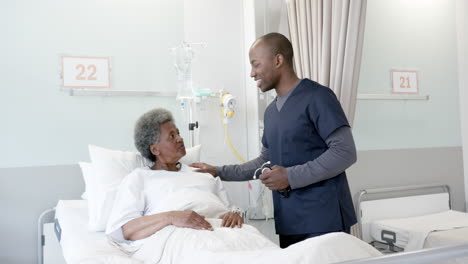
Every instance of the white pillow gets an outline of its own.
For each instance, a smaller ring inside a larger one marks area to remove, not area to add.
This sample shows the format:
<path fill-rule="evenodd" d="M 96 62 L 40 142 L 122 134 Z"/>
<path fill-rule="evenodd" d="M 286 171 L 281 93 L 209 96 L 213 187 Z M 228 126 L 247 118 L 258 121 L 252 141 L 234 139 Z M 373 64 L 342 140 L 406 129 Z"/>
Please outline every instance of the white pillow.
<path fill-rule="evenodd" d="M 82 169 L 89 170 L 87 173 L 82 173 L 85 178 L 86 190 L 88 198 L 89 229 L 93 231 L 105 231 L 108 218 L 113 205 L 117 189 L 122 179 L 136 168 L 147 166 L 151 165 L 152 162 L 142 157 L 140 153 L 107 149 L 89 144 L 89 150 L 92 166 L 83 165 Z M 199 162 L 201 146 L 199 145 L 186 150 L 186 155 L 180 161 L 187 164 Z"/>
<path fill-rule="evenodd" d="M 181 163 L 189 165 L 192 163 L 196 163 L 200 162 L 200 157 L 201 145 L 197 145 L 190 148 L 186 149 L 186 155 L 179 160 Z"/>
<path fill-rule="evenodd" d="M 80 165 L 81 170 L 85 185 L 85 190 L 81 196 L 82 199 L 87 200 L 88 198 L 88 193 L 91 192 L 87 189 L 92 185 L 91 181 L 95 178 L 93 174 L 94 174 L 94 171 L 90 162 L 79 162 L 79 167 Z"/>
<path fill-rule="evenodd" d="M 88 200 L 88 213 L 89 217 L 88 222 L 89 229 L 95 231 L 100 231 L 101 227 L 99 226 L 102 221 L 100 218 L 103 218 L 102 209 L 105 203 L 106 199 L 105 195 L 101 194 L 106 191 L 98 182 L 98 178 L 96 174 L 92 163 L 88 162 L 79 162 L 80 168 L 81 168 L 85 184 L 85 191 L 82 195 L 82 198 Z"/>

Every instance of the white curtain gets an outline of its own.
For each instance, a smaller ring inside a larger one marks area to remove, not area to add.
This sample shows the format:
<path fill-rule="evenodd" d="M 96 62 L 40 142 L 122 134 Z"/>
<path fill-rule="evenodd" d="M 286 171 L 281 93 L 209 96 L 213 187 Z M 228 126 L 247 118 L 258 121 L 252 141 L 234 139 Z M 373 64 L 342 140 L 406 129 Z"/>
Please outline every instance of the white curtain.
<path fill-rule="evenodd" d="M 291 42 L 294 50 L 294 61 L 296 72 L 300 78 L 309 78 L 331 88 L 337 96 L 351 125 L 354 118 L 361 58 L 367 0 L 287 0 L 288 17 Z"/>

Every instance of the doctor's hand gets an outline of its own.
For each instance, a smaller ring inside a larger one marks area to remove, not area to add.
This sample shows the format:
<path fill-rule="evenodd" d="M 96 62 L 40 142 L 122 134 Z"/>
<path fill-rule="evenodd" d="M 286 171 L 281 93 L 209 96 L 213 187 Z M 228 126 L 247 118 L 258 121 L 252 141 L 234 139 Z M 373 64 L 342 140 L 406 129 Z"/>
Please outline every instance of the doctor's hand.
<path fill-rule="evenodd" d="M 202 216 L 197 213 L 193 211 L 174 211 L 170 212 L 170 220 L 172 225 L 179 227 L 191 228 L 193 229 L 208 230 L 212 231 L 214 230 L 210 223 L 206 221 L 204 216 Z"/>
<path fill-rule="evenodd" d="M 229 212 L 219 217 L 222 219 L 222 223 L 221 226 L 224 227 L 232 227 L 230 228 L 237 227 L 241 227 L 244 221 L 242 216 L 237 212 Z"/>
<path fill-rule="evenodd" d="M 216 169 L 215 167 L 205 163 L 193 163 L 188 166 L 195 168 L 199 168 L 198 169 L 194 171 L 196 172 L 205 173 L 209 173 L 213 175 L 214 176 L 216 176 Z"/>
<path fill-rule="evenodd" d="M 274 165 L 271 170 L 265 170 L 259 177 L 263 184 L 271 190 L 279 190 L 286 189 L 289 185 L 286 168 L 285 167 Z"/>

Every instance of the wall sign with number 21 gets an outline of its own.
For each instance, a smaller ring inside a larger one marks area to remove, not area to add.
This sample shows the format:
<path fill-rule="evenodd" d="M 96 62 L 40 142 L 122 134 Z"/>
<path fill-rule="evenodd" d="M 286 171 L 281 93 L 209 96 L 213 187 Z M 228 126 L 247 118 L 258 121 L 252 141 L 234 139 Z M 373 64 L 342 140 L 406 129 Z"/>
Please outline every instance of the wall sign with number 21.
<path fill-rule="evenodd" d="M 391 71 L 392 85 L 392 93 L 396 93 L 417 94 L 419 92 L 418 81 L 418 72 L 416 71 L 394 70 Z"/>

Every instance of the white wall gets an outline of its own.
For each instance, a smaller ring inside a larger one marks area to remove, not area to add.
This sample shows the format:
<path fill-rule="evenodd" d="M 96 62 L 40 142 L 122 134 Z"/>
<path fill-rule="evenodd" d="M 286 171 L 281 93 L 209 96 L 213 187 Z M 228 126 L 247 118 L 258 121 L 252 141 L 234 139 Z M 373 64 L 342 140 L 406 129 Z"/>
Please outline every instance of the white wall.
<path fill-rule="evenodd" d="M 459 85 L 459 90 L 460 98 L 459 96 L 462 139 L 463 153 L 465 188 L 465 204 L 468 204 L 468 132 L 468 91 L 467 93 L 468 85 L 468 49 L 467 51 L 468 43 L 468 3 L 464 0 L 457 0 L 456 2 L 457 34 L 458 67 Z"/>
<path fill-rule="evenodd" d="M 430 101 L 370 101 L 358 100 L 353 132 L 358 150 L 358 162 L 348 170 L 349 181 L 353 194 L 364 188 L 385 187 L 434 182 L 451 185 L 458 210 L 464 210 L 465 205 L 461 204 L 461 196 L 468 188 L 468 175 L 463 180 L 460 145 L 461 146 L 460 118 L 466 135 L 468 130 L 467 111 L 468 94 L 464 88 L 468 84 L 467 50 L 468 44 L 467 21 L 468 13 L 466 0 L 458 0 L 456 7 L 455 0 L 375 0 L 367 1 L 366 23 L 359 89 L 359 93 L 391 93 L 390 78 L 390 68 L 415 69 L 419 71 L 421 94 L 430 96 Z M 257 31 L 279 31 L 287 29 L 287 20 L 283 18 L 282 0 L 260 0 L 256 2 L 257 12 Z M 457 35 L 455 19 L 456 9 L 458 13 L 459 38 L 457 51 Z M 274 9 L 269 17 L 264 15 L 264 9 Z M 465 171 L 468 171 L 468 155 L 465 155 Z M 433 161 L 442 170 L 430 168 Z M 465 136 L 463 147 L 468 150 L 468 141 Z M 461 118 L 459 112 L 459 104 L 462 108 Z M 458 188 L 464 183 L 465 189 Z M 464 83 L 459 85 L 458 78 Z"/>
<path fill-rule="evenodd" d="M 461 154 L 458 150 L 462 145 L 462 136 L 467 132 L 466 111 L 467 94 L 465 90 L 467 71 L 466 65 L 467 27 L 466 17 L 468 13 L 466 1 L 444 0 L 383 0 L 379 1 L 368 1 L 362 63 L 358 93 L 391 93 L 390 69 L 417 70 L 419 74 L 420 95 L 430 95 L 429 101 L 395 100 L 358 100 L 353 132 L 358 150 L 373 153 L 378 157 L 397 155 L 407 158 L 409 162 L 400 162 L 394 157 L 381 161 L 389 167 L 376 168 L 375 164 L 368 164 L 368 170 L 362 170 L 366 175 L 358 175 L 350 179 L 351 185 L 370 186 L 380 183 L 388 187 L 407 184 L 440 183 L 452 185 L 456 199 L 460 199 L 460 193 L 466 194 L 467 186 L 466 169 L 467 159 L 465 154 L 465 178 L 463 172 L 462 163 L 449 164 L 445 160 L 447 154 L 454 160 L 462 160 Z M 432 159 L 438 159 L 437 163 L 443 170 L 439 172 L 435 169 L 428 170 Z M 465 204 L 458 204 L 458 211 L 466 208 Z M 465 136 L 463 146 L 465 150 L 468 145 Z M 358 159 L 357 167 L 364 167 Z M 389 178 L 388 171 L 396 175 Z M 461 185 L 465 186 L 463 190 L 457 188 Z M 372 182 L 377 178 L 377 183 Z"/>
<path fill-rule="evenodd" d="M 243 0 L 244 10 L 244 49 L 245 71 L 246 73 L 244 77 L 245 81 L 246 96 L 245 100 L 246 104 L 247 118 L 248 159 L 256 158 L 259 154 L 262 146 L 261 143 L 262 132 L 261 128 L 264 112 L 268 104 L 276 95 L 275 91 L 271 91 L 263 94 L 258 88 L 253 80 L 250 76 L 251 67 L 248 52 L 253 42 L 259 37 L 270 32 L 279 32 L 289 37 L 289 32 L 287 18 L 286 2 L 282 0 Z"/>
<path fill-rule="evenodd" d="M 12 243 L 0 243 L 0 263 L 34 263 L 36 255 L 36 220 L 40 212 L 56 203 L 57 199 L 77 199 L 83 188 L 76 163 L 81 160 L 88 160 L 87 145 L 91 143 L 111 148 L 133 150 L 133 126 L 136 119 L 144 112 L 155 107 L 163 107 L 173 111 L 178 126 L 187 142 L 187 124 L 175 98 L 113 97 L 98 97 L 94 96 L 72 97 L 59 90 L 59 54 L 66 53 L 73 55 L 99 55 L 112 57 L 114 88 L 121 90 L 156 90 L 161 91 L 176 90 L 175 73 L 168 48 L 178 45 L 184 38 L 187 42 L 206 42 L 206 49 L 196 49 L 193 76 L 195 86 L 216 90 L 223 88 L 238 97 L 238 110 L 229 128 L 231 139 L 238 152 L 246 159 L 247 154 L 246 123 L 245 63 L 243 11 L 243 1 L 213 0 L 167 1 L 137 0 L 132 2 L 120 0 L 115 1 L 107 0 L 99 1 L 85 0 L 81 2 L 49 0 L 38 2 L 27 0 L 0 3 L 0 29 L 5 40 L 0 42 L 0 70 L 1 74 L 0 119 L 1 123 L 0 136 L 0 186 L 2 217 L 0 221 L 0 233 L 4 234 L 3 239 Z M 224 133 L 221 123 L 219 101 L 211 100 L 199 114 L 203 161 L 217 165 L 239 162 L 224 141 Z M 248 197 L 246 183 L 228 184 L 228 191 L 239 206 L 246 208 Z M 167 17 L 174 20 L 161 21 Z"/>
<path fill-rule="evenodd" d="M 398 149 L 461 146 L 460 120 L 459 111 L 455 11 L 455 0 L 381 0 L 377 1 L 367 1 L 367 10 L 362 63 L 358 93 L 391 93 L 390 69 L 414 69 L 419 71 L 420 94 L 430 96 L 430 101 L 376 100 L 358 100 L 353 131 L 358 150 Z M 277 31 L 288 35 L 288 26 L 285 1 L 279 0 L 255 0 L 256 14 L 256 28 L 259 33 Z"/>
<path fill-rule="evenodd" d="M 118 98 L 114 97 L 72 97 L 60 90 L 60 55 L 110 56 L 112 60 L 112 88 L 120 90 L 156 90 L 160 91 L 175 90 L 175 74 L 169 49 L 183 40 L 183 24 L 182 1 L 159 1 L 137 0 L 131 2 L 122 0 L 107 0 L 97 1 L 47 0 L 43 1 L 20 0 L 16 1 L 3 1 L 0 5 L 0 30 L 2 34 L 0 45 L 0 69 L 1 75 L 0 118 L 1 122 L 0 139 L 0 168 L 68 164 L 88 159 L 87 144 L 91 143 L 118 149 L 133 149 L 133 125 L 137 117 L 147 110 L 158 106 L 170 109 L 179 118 L 178 107 L 173 98 L 139 97 Z"/>
<path fill-rule="evenodd" d="M 466 120 L 468 95 L 465 90 L 468 72 L 467 67 L 467 5 L 466 1 L 444 0 L 414 0 L 410 1 L 400 0 L 384 0 L 380 1 L 368 1 L 363 53 L 358 93 L 391 93 L 390 69 L 410 69 L 419 71 L 420 95 L 430 95 L 429 101 L 381 100 L 358 100 L 353 133 L 359 151 L 401 149 L 401 154 L 412 153 L 414 149 L 425 148 L 428 153 L 437 153 L 439 148 L 451 147 L 455 149 L 463 145 L 465 152 L 468 147 L 466 136 L 468 125 Z M 440 183 L 449 183 L 448 175 L 439 174 L 435 176 L 425 173 L 415 173 L 412 180 L 432 181 L 440 176 Z M 406 171 L 424 171 L 425 169 L 418 166 L 419 160 L 424 160 L 423 156 L 412 157 L 412 163 L 403 165 Z M 465 173 L 458 175 L 457 184 L 464 182 L 464 192 L 467 197 L 468 184 L 467 173 L 468 158 L 464 155 Z M 447 163 L 440 162 L 440 165 L 448 171 L 454 169 L 449 167 Z M 461 153 L 453 152 L 453 158 L 459 159 Z M 403 184 L 401 181 L 395 181 L 395 185 Z M 395 169 L 403 164 L 395 164 Z M 383 175 L 376 170 L 376 175 Z"/>
<path fill-rule="evenodd" d="M 243 7 L 241 1 L 213 0 L 185 0 L 184 5 L 184 27 L 185 31 L 184 38 L 188 43 L 206 42 L 206 48 L 195 48 L 196 53 L 193 63 L 193 80 L 195 88 L 208 88 L 216 92 L 222 89 L 229 92 L 238 98 L 236 112 L 232 121 L 228 126 L 229 134 L 238 151 L 244 157 L 246 153 L 245 128 L 245 90 L 243 81 L 245 76 L 243 60 L 244 53 L 243 46 L 243 22 L 242 17 Z M 200 134 L 200 142 L 203 146 L 204 159 L 214 163 L 237 162 L 237 160 L 224 143 L 224 134 L 221 119 L 221 110 L 218 99 L 210 99 L 204 102 L 205 109 L 199 112 Z"/>
<path fill-rule="evenodd" d="M 222 89 L 229 92 L 237 98 L 237 108 L 233 119 L 227 126 L 227 130 L 233 145 L 238 153 L 247 160 L 247 134 L 245 78 L 246 74 L 244 60 L 245 56 L 244 43 L 244 26 L 243 15 L 244 7 L 242 1 L 216 0 L 185 0 L 184 5 L 184 39 L 189 43 L 196 43 L 201 42 L 206 43 L 206 48 L 197 48 L 193 65 L 193 80 L 195 88 L 208 88 L 216 92 Z M 198 105 L 199 110 L 196 118 L 199 122 L 200 127 L 198 131 L 200 143 L 202 147 L 202 161 L 215 165 L 236 164 L 241 162 L 233 153 L 225 139 L 225 133 L 222 125 L 220 103 L 218 98 L 203 100 L 202 105 Z M 227 183 L 228 192 L 238 205 L 246 209 L 248 205 L 248 196 L 246 183 Z"/>
<path fill-rule="evenodd" d="M 145 111 L 156 106 L 170 109 L 176 114 L 177 124 L 187 138 L 186 124 L 176 102 L 171 98 L 131 98 L 71 97 L 58 90 L 58 53 L 78 52 L 84 55 L 113 55 L 116 88 L 126 89 L 130 86 L 135 89 L 172 89 L 173 81 L 161 83 L 164 77 L 175 76 L 171 63 L 153 64 L 165 57 L 170 59 L 167 50 L 179 41 L 170 42 L 156 27 L 157 17 L 154 3 L 171 4 L 175 1 L 109 1 L 67 1 L 48 0 L 40 2 L 21 0 L 2 3 L 0 10 L 0 28 L 6 41 L 0 41 L 0 70 L 2 74 L 0 104 L 0 145 L 4 150 L 0 155 L 0 183 L 8 183 L 8 190 L 22 190 L 23 185 L 30 182 L 33 171 L 41 171 L 34 183 L 42 182 L 48 187 L 56 181 L 48 181 L 53 168 L 37 166 L 67 164 L 87 159 L 86 144 L 91 143 L 122 149 L 133 149 L 132 134 L 134 120 Z M 432 95 L 430 102 L 370 102 L 366 105 L 358 104 L 357 121 L 354 133 L 359 149 L 385 149 L 399 147 L 461 146 L 458 118 L 454 5 L 453 1 L 433 0 L 389 1 L 367 1 L 375 7 L 368 11 L 368 17 L 383 18 L 387 23 L 384 31 L 377 20 L 369 23 L 375 29 L 366 31 L 367 41 L 376 48 L 391 46 L 398 48 L 399 52 L 395 54 L 380 50 L 374 51 L 365 44 L 371 64 L 364 76 L 369 78 L 363 92 L 373 92 L 372 88 L 388 90 L 389 66 L 416 67 L 421 68 L 422 92 Z M 166 12 L 166 16 L 176 16 L 182 24 L 178 41 L 184 38 L 189 42 L 207 42 L 207 48 L 196 50 L 193 75 L 195 86 L 216 90 L 223 88 L 239 98 L 238 112 L 229 127 L 229 134 L 239 153 L 246 158 L 247 154 L 247 107 L 246 77 L 250 69 L 245 62 L 247 52 L 242 14 L 244 1 L 184 0 L 175 13 Z M 224 141 L 218 103 L 211 100 L 199 114 L 203 160 L 212 164 L 239 163 Z M 28 245 L 24 248 L 9 247 L 0 253 L 0 259 L 10 263 L 31 263 L 35 254 L 34 244 L 31 240 L 32 225 L 17 232 L 15 243 Z M 35 206 L 28 206 L 31 197 L 1 192 L 5 208 L 11 205 L 7 199 L 13 199 L 21 206 L 16 216 L 34 224 L 34 215 L 20 215 L 21 212 L 38 212 L 50 206 L 51 197 L 45 202 L 40 193 L 34 196 Z M 390 37 L 392 26 L 407 20 L 407 15 L 388 17 L 395 5 L 416 11 L 416 16 L 409 22 L 416 22 L 415 27 L 405 28 L 404 41 L 380 40 L 383 36 Z M 405 184 L 401 178 L 395 179 L 379 173 L 379 168 L 369 169 L 364 155 L 355 177 L 350 177 L 351 186 L 359 186 L 371 177 L 378 184 L 380 177 L 386 177 L 388 185 Z M 242 183 L 229 185 L 231 196 L 245 206 L 246 189 Z M 288 22 L 281 16 L 270 16 L 268 31 L 285 31 Z M 107 14 L 102 20 L 105 26 L 97 26 L 96 10 L 88 11 L 95 6 L 116 11 L 116 15 Z M 284 14 L 283 0 L 267 0 L 273 14 Z M 415 163 L 409 162 L 399 167 L 403 171 L 417 172 L 424 162 Z M 423 182 L 443 175 L 421 175 L 404 178 L 411 182 Z M 418 49 L 409 62 L 405 60 L 406 49 L 403 43 L 409 43 Z M 141 82 L 134 83 L 138 76 L 132 69 L 156 69 L 145 73 Z M 377 161 L 393 167 L 388 154 Z M 167 34 L 174 30 L 174 24 L 163 24 Z M 423 29 L 417 39 L 410 33 L 416 28 Z M 432 5 L 420 9 L 410 3 L 424 3 Z M 80 192 L 73 188 L 73 197 L 61 194 L 56 197 L 73 198 Z M 85 28 L 70 22 L 84 20 Z M 440 152 L 436 151 L 430 161 L 435 163 Z M 459 152 L 451 151 L 450 156 L 456 160 Z M 384 130 L 383 120 L 392 128 L 388 131 Z M 99 34 L 110 28 L 114 34 Z M 61 166 L 54 177 L 64 174 Z M 381 72 L 369 71 L 379 65 Z M 88 14 L 80 20 L 77 14 Z M 134 75 L 130 78 L 124 78 L 128 72 Z M 8 226 L 0 220 L 0 228 Z M 86 40 L 88 29 L 92 32 Z M 369 151 L 367 157 L 375 157 Z M 92 43 L 88 39 L 100 40 Z M 442 123 L 448 126 L 434 126 Z M 74 176 L 78 173 L 75 165 Z M 15 221 L 9 218 L 10 225 Z"/>
<path fill-rule="evenodd" d="M 420 95 L 430 95 L 429 101 L 379 100 L 358 100 L 353 131 L 358 150 L 396 149 L 461 146 L 461 139 L 459 111 L 455 11 L 455 0 L 382 0 L 378 1 L 367 1 L 367 11 L 362 62 L 358 89 L 358 93 L 391 93 L 390 69 L 413 69 L 419 72 Z"/>
<path fill-rule="evenodd" d="M 241 1 L 210 1 L 206 0 L 188 1 L 157 1 L 139 0 L 131 2 L 106 0 L 97 2 L 86 0 L 81 2 L 48 0 L 40 4 L 26 0 L 3 3 L 0 9 L 1 28 L 6 41 L 1 42 L 0 54 L 3 59 L 0 70 L 5 75 L 0 81 L 2 89 L 0 112 L 3 127 L 0 131 L 0 144 L 4 150 L 0 155 L 0 168 L 7 168 L 71 164 L 88 159 L 87 144 L 94 144 L 116 149 L 134 150 L 133 141 L 133 126 L 136 119 L 144 112 L 155 107 L 163 107 L 172 111 L 182 134 L 188 143 L 188 134 L 186 113 L 180 111 L 179 105 L 174 98 L 142 97 L 72 97 L 60 90 L 59 57 L 64 54 L 71 55 L 110 56 L 112 60 L 112 87 L 117 90 L 141 90 L 176 91 L 175 71 L 169 49 L 182 41 L 207 43 L 206 49 L 195 46 L 196 55 L 193 65 L 193 77 L 195 88 L 209 88 L 216 92 L 223 88 L 238 98 L 237 113 L 227 129 L 233 144 L 242 157 L 247 158 L 245 83 L 243 5 Z M 219 100 L 211 99 L 204 103 L 203 110 L 198 114 L 200 142 L 203 146 L 202 155 L 204 161 L 217 165 L 241 162 L 232 153 L 225 140 L 220 114 Z"/>

